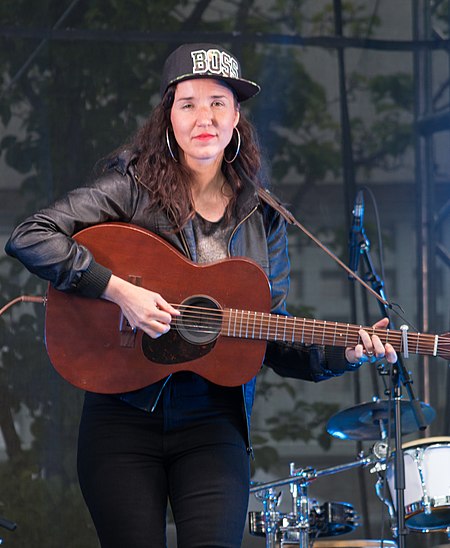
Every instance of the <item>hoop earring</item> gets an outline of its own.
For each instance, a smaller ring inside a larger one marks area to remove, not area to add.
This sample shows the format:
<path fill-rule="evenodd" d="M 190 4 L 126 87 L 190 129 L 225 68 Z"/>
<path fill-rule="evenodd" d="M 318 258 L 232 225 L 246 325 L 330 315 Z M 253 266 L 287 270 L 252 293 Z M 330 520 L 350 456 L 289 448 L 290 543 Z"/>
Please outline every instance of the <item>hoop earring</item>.
<path fill-rule="evenodd" d="M 178 163 L 178 159 L 176 158 L 174 154 L 170 143 L 169 133 L 169 129 L 167 126 L 166 131 L 166 141 L 167 145 L 170 155 L 175 162 Z"/>
<path fill-rule="evenodd" d="M 234 130 L 236 131 L 237 135 L 237 146 L 236 151 L 233 157 L 229 160 L 225 157 L 225 153 L 224 156 L 224 161 L 229 164 L 233 163 L 236 159 L 239 154 L 241 145 L 241 138 L 240 133 L 237 127 L 235 127 Z"/>

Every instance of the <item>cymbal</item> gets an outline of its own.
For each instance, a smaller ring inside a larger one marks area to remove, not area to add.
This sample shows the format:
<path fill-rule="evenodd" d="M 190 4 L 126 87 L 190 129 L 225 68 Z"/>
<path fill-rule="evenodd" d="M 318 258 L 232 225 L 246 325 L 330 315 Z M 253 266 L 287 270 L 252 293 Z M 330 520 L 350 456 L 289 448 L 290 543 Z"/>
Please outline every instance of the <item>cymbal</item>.
<path fill-rule="evenodd" d="M 382 429 L 389 430 L 389 421 L 392 433 L 394 428 L 394 403 L 387 400 L 377 400 L 366 402 L 343 410 L 337 413 L 330 418 L 327 424 L 327 430 L 329 434 L 340 439 L 365 440 L 380 440 Z M 411 402 L 400 400 L 402 434 L 409 434 L 419 429 L 416 422 Z M 427 426 L 434 420 L 436 414 L 434 409 L 430 405 L 420 402 L 420 404 Z"/>

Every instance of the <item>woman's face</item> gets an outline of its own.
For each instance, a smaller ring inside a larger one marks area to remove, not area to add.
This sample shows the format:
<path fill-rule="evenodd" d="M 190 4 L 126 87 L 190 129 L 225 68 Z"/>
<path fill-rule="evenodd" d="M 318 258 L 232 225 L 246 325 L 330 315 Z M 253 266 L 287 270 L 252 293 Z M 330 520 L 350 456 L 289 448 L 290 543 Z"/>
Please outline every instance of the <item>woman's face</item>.
<path fill-rule="evenodd" d="M 174 134 L 180 150 L 180 161 L 192 167 L 202 164 L 221 163 L 224 149 L 229 143 L 232 137 L 234 127 L 239 123 L 239 111 L 232 91 L 225 85 L 218 80 L 205 78 L 188 80 L 179 83 L 176 87 L 173 105 L 171 111 L 171 121 Z"/>

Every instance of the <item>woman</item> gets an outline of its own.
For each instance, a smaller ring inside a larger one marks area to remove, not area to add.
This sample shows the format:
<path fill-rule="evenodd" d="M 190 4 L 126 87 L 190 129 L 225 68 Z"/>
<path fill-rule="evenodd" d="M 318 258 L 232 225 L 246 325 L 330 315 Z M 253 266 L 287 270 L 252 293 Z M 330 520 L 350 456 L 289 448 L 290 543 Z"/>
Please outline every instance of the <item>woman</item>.
<path fill-rule="evenodd" d="M 286 314 L 285 304 L 290 277 L 285 223 L 278 212 L 258 199 L 260 157 L 252 127 L 240 111 L 239 104 L 258 93 L 260 86 L 242 78 L 238 61 L 224 47 L 208 44 L 187 44 L 174 51 L 167 59 L 162 76 L 161 101 L 131 143 L 111 159 L 101 176 L 90 186 L 74 190 L 53 205 L 33 215 L 16 228 L 7 245 L 6 252 L 22 261 L 30 271 L 50 281 L 56 288 L 92 298 L 107 299 L 119 305 L 132 328 L 141 330 L 154 339 L 167 333 L 180 312 L 160 294 L 125 281 L 94 260 L 89 250 L 76 243 L 70 236 L 88 226 L 117 220 L 140 226 L 157 233 L 194 262 L 205 263 L 231 256 L 245 256 L 257 262 L 266 272 L 271 285 L 272 313 Z M 178 544 L 182 547 L 240 547 L 248 503 L 250 442 L 249 423 L 256 379 L 237 387 L 221 387 L 191 372 L 180 372 L 133 392 L 111 395 L 86 393 L 79 434 L 78 465 L 80 484 L 103 548 L 153 548 L 165 546 L 165 516 L 169 499 L 177 529 Z M 268 343 L 264 362 L 280 374 L 316 381 L 342 373 L 374 353 L 393 362 L 396 358 L 394 348 L 361 330 L 361 344 L 344 350 L 277 342 Z M 385 327 L 385 319 L 375 326 Z"/>

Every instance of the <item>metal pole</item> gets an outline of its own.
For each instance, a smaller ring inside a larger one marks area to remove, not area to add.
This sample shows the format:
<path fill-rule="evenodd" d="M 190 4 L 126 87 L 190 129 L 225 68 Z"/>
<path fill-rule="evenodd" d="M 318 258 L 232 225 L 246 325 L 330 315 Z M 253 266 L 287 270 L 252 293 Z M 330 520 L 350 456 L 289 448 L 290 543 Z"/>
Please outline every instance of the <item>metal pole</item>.
<path fill-rule="evenodd" d="M 430 54 L 426 49 L 416 49 L 413 54 L 414 96 L 415 142 L 415 177 L 417 204 L 417 248 L 418 260 L 417 264 L 418 274 L 417 296 L 418 306 L 418 323 L 424 333 L 430 331 L 430 262 L 430 218 L 429 214 L 430 206 L 430 192 L 428 187 L 431 183 L 433 174 L 431 165 L 432 153 L 432 138 L 427 132 L 423 137 L 417 129 L 420 118 L 430 114 L 432 77 L 431 73 Z M 429 0 L 413 0 L 413 40 L 419 40 L 429 35 Z M 428 356 L 421 359 L 422 365 L 421 370 L 422 374 L 421 381 L 422 400 L 429 404 L 430 400 L 430 365 Z"/>
<path fill-rule="evenodd" d="M 336 47 L 338 60 L 339 90 L 342 145 L 342 163 L 344 190 L 346 224 L 348 233 L 350 228 L 352 203 L 356 192 L 356 187 L 354 167 L 351 127 L 348 109 L 346 81 L 345 60 L 344 51 L 343 47 Z M 369 539 L 371 536 L 368 506 L 368 499 L 365 478 L 361 471 L 358 471 L 358 481 L 365 534 Z M 341 0 L 334 0 L 334 10 L 335 32 L 336 36 L 343 37 L 342 12 L 342 4 Z M 356 300 L 356 290 L 354 284 L 350 284 L 350 303 L 351 309 L 350 314 L 352 323 L 357 323 Z M 359 403 L 361 398 L 360 375 L 357 371 L 353 378 L 354 397 L 355 403 Z M 357 453 L 362 452 L 362 444 L 359 440 L 356 444 Z"/>

